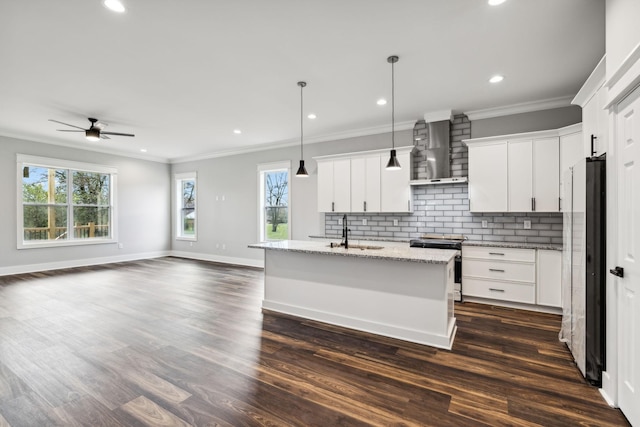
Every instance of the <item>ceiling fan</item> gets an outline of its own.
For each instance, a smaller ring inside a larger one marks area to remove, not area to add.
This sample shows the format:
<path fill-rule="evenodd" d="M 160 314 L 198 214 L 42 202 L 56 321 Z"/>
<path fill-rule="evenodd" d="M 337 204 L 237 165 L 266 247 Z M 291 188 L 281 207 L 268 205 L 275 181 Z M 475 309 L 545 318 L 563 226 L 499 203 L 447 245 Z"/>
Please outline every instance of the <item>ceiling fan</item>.
<path fill-rule="evenodd" d="M 103 124 L 98 123 L 98 119 L 92 118 L 87 118 L 91 123 L 90 129 L 85 129 L 81 127 L 69 124 L 55 120 L 49 118 L 49 121 L 55 122 L 63 125 L 68 126 L 79 129 L 80 130 L 76 130 L 58 129 L 58 131 L 67 132 L 85 132 L 85 136 L 87 140 L 92 141 L 98 141 L 101 139 L 111 139 L 106 135 L 123 136 L 134 137 L 134 134 L 111 132 L 105 132 L 102 130 Z"/>

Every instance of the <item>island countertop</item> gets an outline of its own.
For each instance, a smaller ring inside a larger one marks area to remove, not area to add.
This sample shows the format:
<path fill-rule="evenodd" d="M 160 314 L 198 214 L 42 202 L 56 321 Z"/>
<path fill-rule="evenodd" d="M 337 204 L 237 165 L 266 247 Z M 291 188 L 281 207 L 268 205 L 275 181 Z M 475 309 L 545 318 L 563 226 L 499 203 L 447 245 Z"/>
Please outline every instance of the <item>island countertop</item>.
<path fill-rule="evenodd" d="M 380 259 L 399 261 L 424 263 L 447 264 L 459 251 L 454 250 L 442 249 L 411 248 L 407 245 L 406 247 L 383 247 L 379 249 L 363 249 L 357 248 L 355 244 L 347 250 L 342 247 L 331 247 L 327 242 L 287 240 L 286 241 L 266 242 L 251 244 L 247 247 L 253 248 L 271 250 L 286 251 L 303 253 L 339 256 L 347 256 L 363 258 Z"/>

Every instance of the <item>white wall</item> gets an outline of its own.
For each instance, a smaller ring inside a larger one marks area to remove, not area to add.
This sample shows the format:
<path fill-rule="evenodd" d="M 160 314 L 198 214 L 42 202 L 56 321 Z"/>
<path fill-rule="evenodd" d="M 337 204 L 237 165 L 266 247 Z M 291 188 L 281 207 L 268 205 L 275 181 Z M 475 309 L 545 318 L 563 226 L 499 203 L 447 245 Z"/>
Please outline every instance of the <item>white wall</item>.
<path fill-rule="evenodd" d="M 475 120 L 471 121 L 471 138 L 475 138 L 545 130 L 552 129 L 556 129 L 580 122 L 582 121 L 582 110 L 578 105 L 559 108 L 523 113 L 485 119 Z"/>
<path fill-rule="evenodd" d="M 625 59 L 640 42 L 640 25 L 637 24 L 640 17 L 640 1 L 636 0 L 606 0 L 606 76 L 608 81 L 615 71 L 616 72 Z"/>
<path fill-rule="evenodd" d="M 165 164 L 46 144 L 0 136 L 0 195 L 3 205 L 0 211 L 0 275 L 39 270 L 140 258 L 165 254 L 170 250 L 170 195 L 168 190 L 170 183 L 170 166 Z M 121 250 L 116 243 L 51 248 L 17 249 L 16 234 L 17 220 L 16 205 L 17 201 L 16 158 L 17 153 L 99 164 L 116 167 L 118 171 L 117 206 L 118 210 L 118 240 L 125 246 Z"/>
<path fill-rule="evenodd" d="M 251 265 L 262 266 L 263 250 L 249 249 L 247 245 L 258 241 L 258 186 L 257 164 L 289 160 L 291 164 L 290 193 L 291 225 L 292 239 L 305 240 L 311 235 L 324 234 L 324 214 L 317 213 L 317 168 L 313 156 L 390 148 L 391 142 L 390 134 L 380 134 L 305 145 L 304 150 L 305 164 L 310 175 L 307 179 L 294 177 L 299 164 L 300 146 L 261 151 L 238 155 L 173 164 L 171 174 L 196 171 L 198 175 L 198 241 L 193 243 L 175 239 L 175 231 L 172 235 L 172 248 L 177 255 Z M 412 145 L 412 130 L 396 132 L 396 147 Z"/>

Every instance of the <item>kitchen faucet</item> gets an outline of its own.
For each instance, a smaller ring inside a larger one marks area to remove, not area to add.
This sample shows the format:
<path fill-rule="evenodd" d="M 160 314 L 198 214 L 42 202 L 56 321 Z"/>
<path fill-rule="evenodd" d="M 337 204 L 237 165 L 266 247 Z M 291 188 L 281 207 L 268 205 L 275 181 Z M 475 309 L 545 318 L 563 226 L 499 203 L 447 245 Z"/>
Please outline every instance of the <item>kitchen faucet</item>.
<path fill-rule="evenodd" d="M 342 237 L 344 241 L 344 245 L 345 249 L 348 249 L 348 234 L 350 230 L 350 229 L 347 228 L 347 217 L 346 212 L 343 216 L 343 226 Z"/>

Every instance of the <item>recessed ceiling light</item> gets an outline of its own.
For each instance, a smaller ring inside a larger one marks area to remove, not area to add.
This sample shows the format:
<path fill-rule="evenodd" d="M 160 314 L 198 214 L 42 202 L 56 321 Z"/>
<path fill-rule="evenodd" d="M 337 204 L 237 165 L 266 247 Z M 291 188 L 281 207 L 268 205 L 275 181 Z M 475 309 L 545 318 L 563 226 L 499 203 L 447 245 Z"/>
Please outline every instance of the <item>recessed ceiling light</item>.
<path fill-rule="evenodd" d="M 501 4 L 505 2 L 507 0 L 488 0 L 488 4 L 492 6 L 496 6 Z"/>
<path fill-rule="evenodd" d="M 142 148 L 141 147 L 140 152 L 145 153 L 148 151 L 146 150 L 148 149 Z"/>
<path fill-rule="evenodd" d="M 103 4 L 108 8 L 113 11 L 116 12 L 121 13 L 125 12 L 125 8 L 123 4 L 118 0 L 104 0 Z"/>
<path fill-rule="evenodd" d="M 492 83 L 498 83 L 504 80 L 504 76 L 500 75 L 495 75 L 489 79 L 489 82 Z"/>
<path fill-rule="evenodd" d="M 376 103 L 381 106 L 384 105 L 386 105 L 387 101 L 386 99 L 382 98 L 380 99 L 378 99 Z"/>
<path fill-rule="evenodd" d="M 312 113 L 310 113 L 307 117 L 310 119 L 315 119 L 317 118 L 316 114 Z"/>
<path fill-rule="evenodd" d="M 242 132 L 241 130 L 237 129 L 233 130 L 233 133 L 236 134 L 241 134 Z"/>

